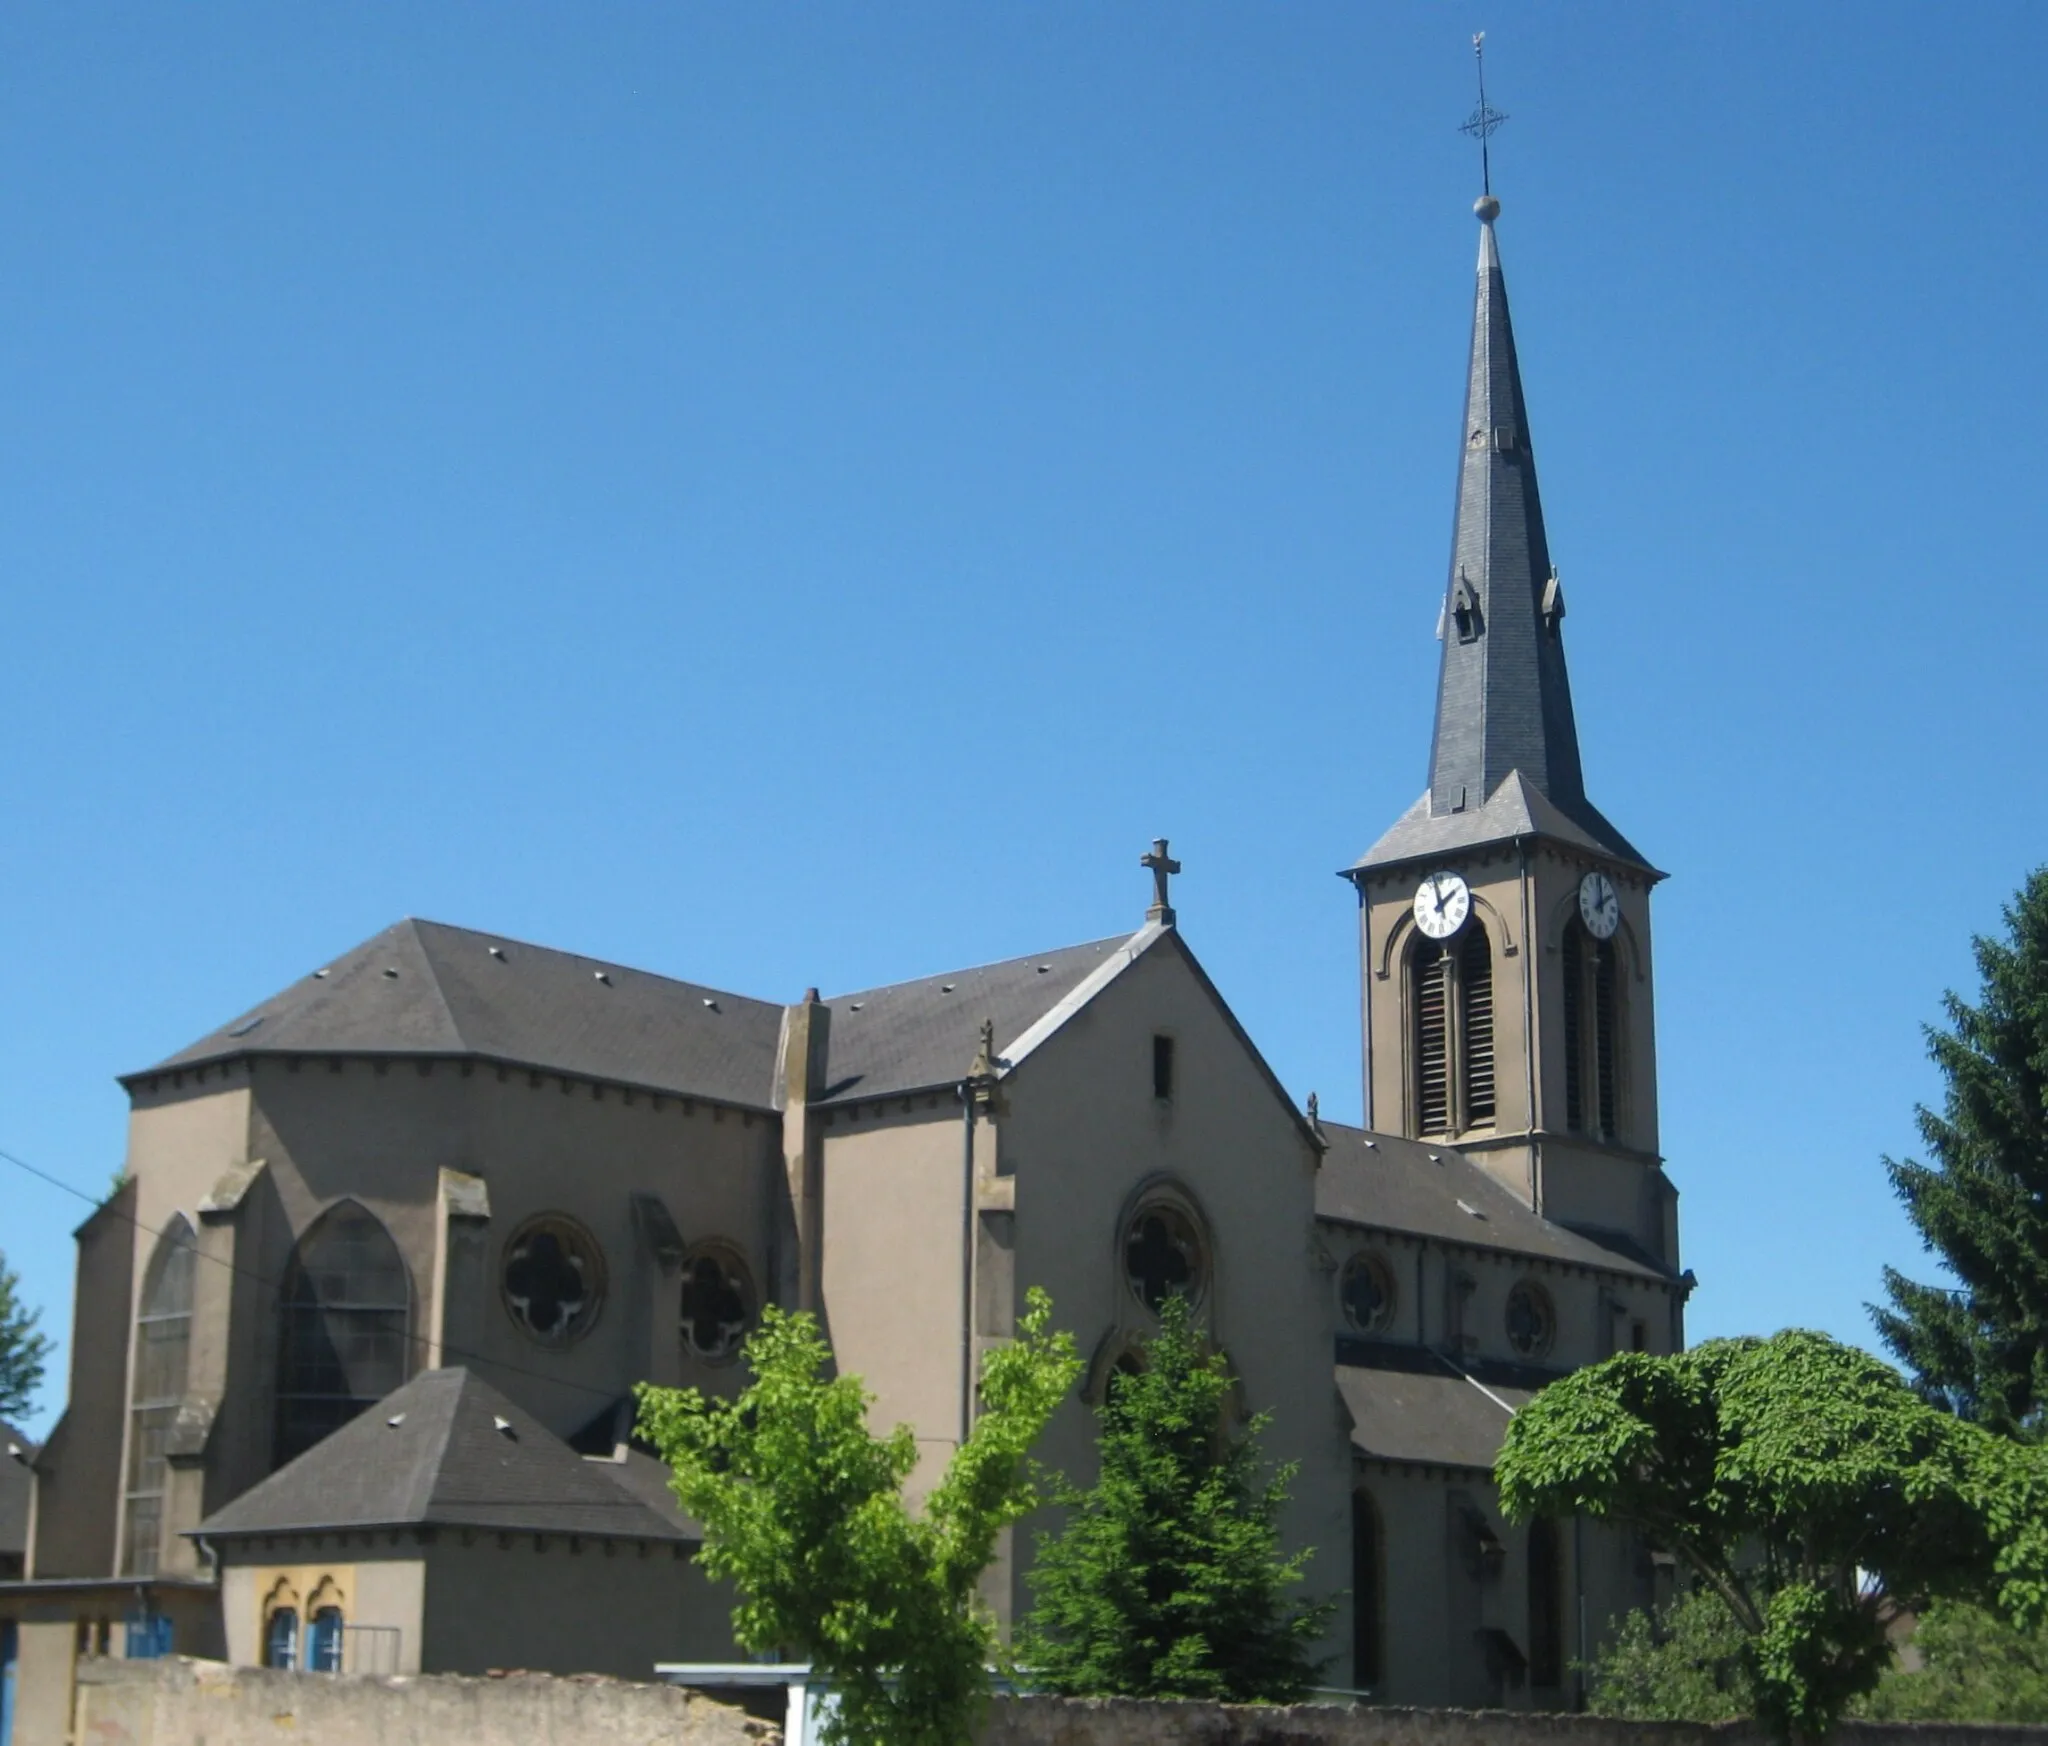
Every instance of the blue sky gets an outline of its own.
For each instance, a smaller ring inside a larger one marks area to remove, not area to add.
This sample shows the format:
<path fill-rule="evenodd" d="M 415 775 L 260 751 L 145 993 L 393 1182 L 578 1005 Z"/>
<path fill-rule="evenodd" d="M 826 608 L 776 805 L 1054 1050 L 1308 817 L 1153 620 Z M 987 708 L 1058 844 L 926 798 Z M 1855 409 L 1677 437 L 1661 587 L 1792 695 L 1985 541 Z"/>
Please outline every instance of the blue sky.
<path fill-rule="evenodd" d="M 1924 1265 L 1881 1175 L 1935 1085 L 1918 1033 L 2044 845 L 2041 229 L 2032 209 L 2047 13 L 2028 6 L 912 4 L 11 6 L 0 11 L 0 540 L 9 650 L 0 801 L 7 828 L 0 1145 L 90 1192 L 121 1163 L 125 1106 L 115 1083 L 405 913 L 462 922 L 783 1000 L 991 959 L 1135 926 L 1149 838 L 1174 840 L 1183 929 L 1289 1088 L 1358 1114 L 1355 906 L 1335 877 L 1423 787 L 1475 241 L 1469 31 L 1487 28 L 1501 226 L 1593 796 L 1672 877 L 1657 899 L 1664 1144 L 1682 1199 L 1695 1335 L 1808 1324 L 1861 1340 L 1884 1262 Z M 0 1247 L 62 1333 L 78 1204 L 16 1171 L 0 1175 Z"/>

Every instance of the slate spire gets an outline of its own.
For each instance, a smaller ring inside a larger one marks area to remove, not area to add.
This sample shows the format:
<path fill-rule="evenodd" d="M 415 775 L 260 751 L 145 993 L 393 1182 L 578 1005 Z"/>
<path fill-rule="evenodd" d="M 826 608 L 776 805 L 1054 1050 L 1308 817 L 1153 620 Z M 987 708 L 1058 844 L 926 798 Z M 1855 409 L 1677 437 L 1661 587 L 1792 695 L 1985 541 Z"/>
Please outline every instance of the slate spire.
<path fill-rule="evenodd" d="M 1440 627 L 1442 655 L 1430 774 L 1429 813 L 1436 817 L 1480 808 L 1514 770 L 1568 816 L 1584 818 L 1587 806 L 1561 633 L 1563 602 L 1546 543 L 1525 403 L 1494 227 L 1501 206 L 1489 193 L 1474 205 L 1481 228 L 1453 550 Z"/>

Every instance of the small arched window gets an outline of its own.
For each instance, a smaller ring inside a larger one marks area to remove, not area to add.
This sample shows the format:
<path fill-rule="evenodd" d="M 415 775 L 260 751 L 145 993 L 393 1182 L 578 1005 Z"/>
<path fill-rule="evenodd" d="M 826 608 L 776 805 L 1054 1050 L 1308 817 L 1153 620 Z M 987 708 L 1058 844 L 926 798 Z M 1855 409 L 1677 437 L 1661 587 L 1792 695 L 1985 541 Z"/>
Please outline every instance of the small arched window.
<path fill-rule="evenodd" d="M 1607 1140 L 1618 1138 L 1621 1104 L 1619 1088 L 1621 1069 L 1621 1006 L 1617 942 L 1594 940 L 1576 919 L 1568 923 L 1561 945 L 1563 1041 L 1567 1128 Z"/>
<path fill-rule="evenodd" d="M 317 1608 L 311 1618 L 307 1634 L 305 1665 L 308 1671 L 339 1674 L 343 1669 L 344 1629 L 344 1613 L 340 1606 L 329 1604 Z"/>
<path fill-rule="evenodd" d="M 1372 1495 L 1361 1487 L 1353 1491 L 1351 1499 L 1352 1555 L 1351 1583 L 1353 1603 L 1352 1684 L 1357 1691 L 1375 1691 L 1383 1677 L 1384 1549 L 1380 1516 Z"/>
<path fill-rule="evenodd" d="M 263 1665 L 268 1668 L 290 1670 L 298 1668 L 299 1615 L 295 1607 L 279 1606 L 269 1611 L 265 1623 Z"/>
<path fill-rule="evenodd" d="M 1438 943 L 1418 934 L 1409 952 L 1408 987 L 1414 1132 L 1420 1136 L 1447 1136 L 1493 1125 L 1496 1119 L 1495 1029 L 1491 942 L 1483 925 L 1474 917 L 1452 940 Z"/>
<path fill-rule="evenodd" d="M 352 1200 L 332 1208 L 302 1237 L 287 1268 L 282 1296 L 280 1356 L 274 1442 L 274 1464 L 283 1465 L 401 1385 L 407 1376 L 410 1297 L 405 1261 L 380 1220 Z"/>
<path fill-rule="evenodd" d="M 197 1241 L 191 1223 L 179 1215 L 163 1230 L 147 1269 L 135 1331 L 125 1512 L 124 1573 L 150 1577 L 157 1572 L 162 1540 L 167 1441 L 187 1387 Z"/>

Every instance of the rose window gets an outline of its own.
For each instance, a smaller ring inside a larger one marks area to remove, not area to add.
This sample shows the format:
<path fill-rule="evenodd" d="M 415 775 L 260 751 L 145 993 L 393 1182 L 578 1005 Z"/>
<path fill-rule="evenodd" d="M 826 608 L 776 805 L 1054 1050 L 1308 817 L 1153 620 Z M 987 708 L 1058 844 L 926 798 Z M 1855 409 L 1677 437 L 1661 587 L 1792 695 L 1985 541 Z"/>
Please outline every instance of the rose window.
<path fill-rule="evenodd" d="M 1549 1351 L 1555 1336 L 1555 1313 L 1548 1296 L 1539 1286 L 1526 1280 L 1516 1284 L 1509 1294 L 1506 1312 L 1506 1325 L 1509 1342 L 1517 1354 L 1529 1358 L 1540 1357 Z"/>
<path fill-rule="evenodd" d="M 1129 1286 L 1146 1307 L 1156 1312 L 1172 1294 L 1198 1298 L 1206 1282 L 1206 1256 L 1194 1221 L 1176 1205 L 1157 1204 L 1142 1209 L 1128 1227 L 1124 1244 L 1124 1265 Z"/>
<path fill-rule="evenodd" d="M 1358 1252 L 1348 1259 L 1341 1276 L 1340 1295 L 1347 1320 L 1356 1331 L 1367 1334 L 1381 1333 L 1392 1323 L 1395 1307 L 1394 1281 L 1386 1263 L 1376 1255 Z"/>

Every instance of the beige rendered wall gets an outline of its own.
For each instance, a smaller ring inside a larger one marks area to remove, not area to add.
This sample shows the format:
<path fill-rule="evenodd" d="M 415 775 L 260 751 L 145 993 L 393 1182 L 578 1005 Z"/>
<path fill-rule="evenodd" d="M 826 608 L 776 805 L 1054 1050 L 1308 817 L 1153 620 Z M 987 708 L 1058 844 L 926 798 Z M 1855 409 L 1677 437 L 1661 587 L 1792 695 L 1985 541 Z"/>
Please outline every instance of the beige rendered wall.
<path fill-rule="evenodd" d="M 918 1438 L 921 1460 L 912 1490 L 928 1488 L 959 1441 L 962 1365 L 963 1124 L 957 1103 L 919 1096 L 832 1112 L 824 1143 L 822 1277 L 824 1322 L 839 1369 L 859 1375 L 875 1398 L 870 1418 L 880 1432 L 908 1423 Z"/>
<path fill-rule="evenodd" d="M 708 1583 L 693 1561 L 670 1546 L 442 1529 L 428 1552 L 422 1664 L 427 1673 L 481 1673 L 497 1667 L 562 1673 L 598 1673 L 631 1680 L 650 1680 L 656 1662 L 735 1660 L 729 1625 L 730 1593 Z"/>
<path fill-rule="evenodd" d="M 128 1370 L 136 1190 L 132 1180 L 78 1228 L 68 1405 L 34 1463 L 34 1493 L 27 1570 L 30 1577 L 85 1577 L 114 1575 Z"/>
<path fill-rule="evenodd" d="M 425 1571 L 424 1552 L 411 1544 L 412 1536 L 391 1535 L 386 1557 L 374 1557 L 370 1547 L 338 1548 L 338 1554 L 322 1558 L 312 1543 L 300 1541 L 260 1552 L 261 1562 L 240 1562 L 234 1549 L 224 1551 L 221 1601 L 228 1662 L 252 1667 L 262 1663 L 267 1612 L 273 1604 L 292 1604 L 301 1614 L 302 1634 L 315 1598 L 342 1607 L 347 1627 L 396 1631 L 395 1664 L 377 1671 L 407 1674 L 420 1671 Z"/>
<path fill-rule="evenodd" d="M 1126 1281 L 1121 1248 L 1125 1225 L 1154 1185 L 1172 1185 L 1197 1207 L 1210 1247 L 1210 1282 L 1200 1312 L 1240 1376 L 1247 1408 L 1274 1415 L 1264 1448 L 1273 1460 L 1301 1462 L 1284 1530 L 1290 1544 L 1318 1547 L 1307 1587 L 1325 1594 L 1348 1586 L 1348 1450 L 1332 1378 L 1333 1299 L 1318 1261 L 1313 1205 L 1316 1153 L 1173 935 L 1153 946 L 1012 1073 L 1004 1088 L 1008 1111 L 995 1121 L 999 1178 L 1014 1192 L 1014 1294 L 1038 1284 L 1051 1293 L 1056 1319 L 1096 1361 L 1095 1381 L 1121 1344 L 1154 1323 Z M 1083 1484 L 1092 1479 L 1094 1420 L 1078 1397 L 1059 1411 L 1041 1447 L 1041 1456 Z M 1155 1034 L 1175 1041 L 1175 1090 L 1167 1102 L 1153 1095 L 1152 1053 Z M 1006 1603 L 1012 1612 L 1028 1607 L 1020 1552 Z M 1329 1644 L 1333 1654 L 1349 1641 L 1348 1610 L 1342 1608 Z"/>
<path fill-rule="evenodd" d="M 76 1646 L 75 1626 L 67 1621 L 23 1622 L 19 1626 L 12 1746 L 66 1746 L 69 1741 Z"/>

